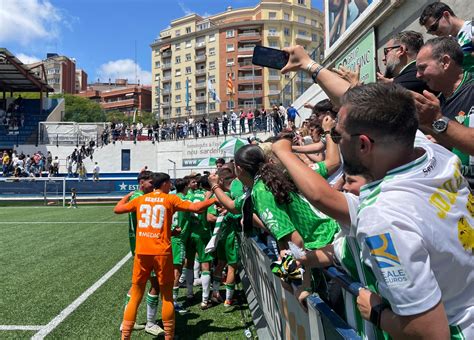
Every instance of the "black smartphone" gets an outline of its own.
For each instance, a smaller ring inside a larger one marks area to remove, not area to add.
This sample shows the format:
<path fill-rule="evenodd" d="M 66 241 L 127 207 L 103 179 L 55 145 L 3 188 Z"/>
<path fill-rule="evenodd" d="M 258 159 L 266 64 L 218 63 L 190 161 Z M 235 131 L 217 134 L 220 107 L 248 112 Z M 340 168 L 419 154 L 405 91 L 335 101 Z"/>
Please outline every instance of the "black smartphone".
<path fill-rule="evenodd" d="M 255 65 L 281 70 L 288 62 L 289 58 L 289 54 L 287 52 L 280 50 L 266 47 L 262 46 L 255 46 L 253 53 L 252 63 Z"/>

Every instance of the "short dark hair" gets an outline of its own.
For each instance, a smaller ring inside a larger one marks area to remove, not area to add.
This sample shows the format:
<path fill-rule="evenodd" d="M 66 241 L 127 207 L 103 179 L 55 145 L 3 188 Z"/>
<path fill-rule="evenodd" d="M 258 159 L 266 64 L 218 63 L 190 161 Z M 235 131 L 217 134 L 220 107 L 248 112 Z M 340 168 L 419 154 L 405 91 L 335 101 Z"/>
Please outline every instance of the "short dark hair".
<path fill-rule="evenodd" d="M 332 102 L 328 99 L 324 99 L 319 102 L 313 107 L 312 112 L 314 114 L 318 116 L 320 112 L 321 113 L 329 112 L 330 113 L 332 117 L 336 117 L 338 112 L 334 110 L 334 106 Z"/>
<path fill-rule="evenodd" d="M 410 53 L 416 55 L 424 44 L 423 36 L 421 33 L 413 31 L 402 31 L 402 32 L 395 34 L 393 38 L 396 43 L 400 43 L 406 46 L 406 47 Z"/>
<path fill-rule="evenodd" d="M 432 57 L 435 59 L 440 60 L 444 55 L 448 55 L 458 66 L 462 67 L 464 58 L 464 55 L 462 49 L 455 39 L 451 37 L 436 37 L 427 41 L 423 47 L 428 46 L 432 47 Z"/>
<path fill-rule="evenodd" d="M 234 165 L 230 163 L 227 163 L 217 170 L 217 176 L 218 174 L 220 180 L 227 186 L 233 181 L 236 177 L 234 170 Z"/>
<path fill-rule="evenodd" d="M 175 184 L 176 190 L 177 192 L 181 192 L 182 193 L 188 184 L 188 180 L 184 178 L 179 178 L 175 180 Z"/>
<path fill-rule="evenodd" d="M 420 16 L 419 21 L 420 25 L 424 26 L 430 17 L 437 19 L 440 18 L 445 11 L 449 12 L 452 16 L 456 16 L 455 15 L 452 9 L 446 4 L 442 2 L 435 2 L 426 6 L 422 12 Z"/>
<path fill-rule="evenodd" d="M 143 171 L 138 175 L 137 179 L 138 183 L 140 180 L 149 180 L 153 178 L 153 172 L 151 171 Z"/>
<path fill-rule="evenodd" d="M 349 134 L 358 133 L 375 133 L 380 141 L 386 138 L 397 143 L 402 143 L 407 146 L 412 146 L 418 126 L 418 119 L 414 99 L 408 90 L 397 84 L 392 84 L 370 83 L 370 84 L 358 86 L 350 89 L 344 94 L 341 100 L 341 105 L 346 106 L 348 110 L 345 122 L 345 129 Z M 380 142 L 375 140 L 376 143 Z"/>
<path fill-rule="evenodd" d="M 225 164 L 226 163 L 224 159 L 225 158 L 219 158 L 216 160 L 216 164 Z"/>
<path fill-rule="evenodd" d="M 158 189 L 166 182 L 170 181 L 171 179 L 169 175 L 165 173 L 159 172 L 155 173 L 153 173 L 153 185 L 154 189 Z"/>
<path fill-rule="evenodd" d="M 199 183 L 199 185 L 202 189 L 209 190 L 211 189 L 211 187 L 208 180 L 208 175 L 203 175 L 205 176 L 201 176 L 198 183 Z"/>

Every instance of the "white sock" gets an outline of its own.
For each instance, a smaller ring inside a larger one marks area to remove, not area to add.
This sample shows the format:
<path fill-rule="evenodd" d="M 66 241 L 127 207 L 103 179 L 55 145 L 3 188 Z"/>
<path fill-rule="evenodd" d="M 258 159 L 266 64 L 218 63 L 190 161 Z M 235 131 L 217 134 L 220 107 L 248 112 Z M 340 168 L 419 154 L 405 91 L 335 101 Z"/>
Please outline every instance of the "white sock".
<path fill-rule="evenodd" d="M 194 276 L 193 270 L 188 269 L 186 272 L 186 281 L 187 291 L 187 295 L 192 295 L 193 293 L 193 284 Z"/>
<path fill-rule="evenodd" d="M 202 274 L 201 278 L 202 280 L 202 301 L 206 303 L 209 298 L 210 290 L 210 283 L 211 279 L 210 272 L 208 271 L 203 271 Z"/>
<path fill-rule="evenodd" d="M 179 279 L 179 283 L 184 283 L 184 282 L 186 279 L 186 274 L 187 268 L 183 268 L 182 271 L 181 275 Z"/>
<path fill-rule="evenodd" d="M 232 300 L 234 293 L 235 288 L 235 284 L 226 284 L 226 300 Z"/>
<path fill-rule="evenodd" d="M 195 279 L 199 278 L 200 274 L 199 272 L 200 268 L 200 263 L 196 260 L 195 259 L 194 266 L 194 277 Z"/>
<path fill-rule="evenodd" d="M 146 298 L 147 306 L 147 323 L 148 325 L 157 323 L 156 322 L 156 317 L 158 305 L 158 295 L 152 295 L 148 293 Z"/>

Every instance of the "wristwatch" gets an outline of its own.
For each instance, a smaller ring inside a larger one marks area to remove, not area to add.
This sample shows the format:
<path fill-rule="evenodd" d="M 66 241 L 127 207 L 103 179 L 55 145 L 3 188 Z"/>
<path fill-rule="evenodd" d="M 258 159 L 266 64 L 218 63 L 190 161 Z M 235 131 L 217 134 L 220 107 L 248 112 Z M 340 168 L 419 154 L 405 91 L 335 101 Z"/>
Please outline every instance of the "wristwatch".
<path fill-rule="evenodd" d="M 432 128 L 434 132 L 434 133 L 439 134 L 445 132 L 448 126 L 449 120 L 449 118 L 444 116 L 443 116 L 439 119 L 435 120 L 432 124 Z"/>
<path fill-rule="evenodd" d="M 390 306 L 388 304 L 382 303 L 371 308 L 370 318 L 370 322 L 380 328 L 381 318 L 381 317 L 383 310 L 388 309 L 390 309 Z"/>

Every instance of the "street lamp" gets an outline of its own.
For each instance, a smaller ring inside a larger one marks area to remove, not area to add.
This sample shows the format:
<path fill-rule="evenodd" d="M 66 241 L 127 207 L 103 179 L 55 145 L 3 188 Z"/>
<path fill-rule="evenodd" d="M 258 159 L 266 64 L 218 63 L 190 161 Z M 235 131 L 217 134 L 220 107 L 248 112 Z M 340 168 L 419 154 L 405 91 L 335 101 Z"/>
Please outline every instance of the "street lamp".
<path fill-rule="evenodd" d="M 176 162 L 170 159 L 167 160 L 173 164 L 173 172 L 174 178 L 176 181 Z"/>

